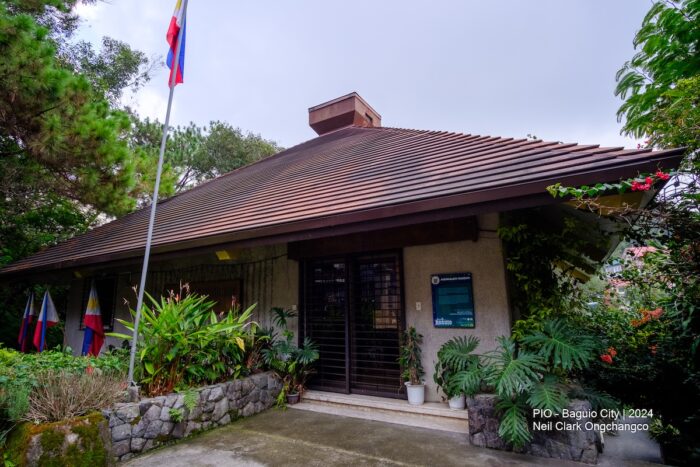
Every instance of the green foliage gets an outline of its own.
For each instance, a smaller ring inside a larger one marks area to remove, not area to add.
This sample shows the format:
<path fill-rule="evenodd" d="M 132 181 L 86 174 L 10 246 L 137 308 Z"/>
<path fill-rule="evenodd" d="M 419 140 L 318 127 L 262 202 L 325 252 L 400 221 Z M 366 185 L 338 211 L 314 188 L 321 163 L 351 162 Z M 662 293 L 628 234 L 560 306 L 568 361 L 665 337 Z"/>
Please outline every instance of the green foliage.
<path fill-rule="evenodd" d="M 282 382 L 283 388 L 278 399 L 278 405 L 283 405 L 285 394 L 291 394 L 302 393 L 309 376 L 314 372 L 312 365 L 319 357 L 318 346 L 307 336 L 300 347 L 293 343 L 293 333 L 287 332 L 284 339 L 276 339 L 269 349 L 265 349 L 263 353 L 266 364 L 278 375 Z"/>
<path fill-rule="evenodd" d="M 183 395 L 183 402 L 185 407 L 191 412 L 196 406 L 199 401 L 199 392 L 192 388 L 188 388 L 182 391 Z"/>
<path fill-rule="evenodd" d="M 555 198 L 559 197 L 564 198 L 572 197 L 578 200 L 582 200 L 612 194 L 622 194 L 629 191 L 646 191 L 651 189 L 655 186 L 661 185 L 671 177 L 676 175 L 675 171 L 664 172 L 659 169 L 655 174 L 645 173 L 633 178 L 626 179 L 616 183 L 598 183 L 593 186 L 584 185 L 579 187 L 573 187 L 563 186 L 559 183 L 547 187 L 547 191 Z M 634 185 L 642 186 L 640 188 Z"/>
<path fill-rule="evenodd" d="M 549 320 L 544 323 L 542 331 L 537 331 L 522 338 L 522 343 L 526 346 L 539 349 L 537 355 L 546 361 L 550 362 L 553 368 L 568 371 L 587 367 L 593 359 L 593 354 L 598 343 L 589 336 L 574 332 L 570 324 L 563 320 L 557 320 Z"/>
<path fill-rule="evenodd" d="M 170 419 L 175 423 L 179 423 L 179 422 L 183 421 L 184 411 L 180 408 L 172 408 L 168 411 Z"/>
<path fill-rule="evenodd" d="M 569 405 L 570 397 L 598 397 L 598 401 L 614 402 L 604 394 L 585 391 L 576 379 L 576 370 L 586 370 L 591 365 L 600 346 L 588 333 L 580 331 L 571 321 L 557 320 L 547 320 L 542 323 L 542 331 L 529 330 L 520 339 L 499 337 L 497 349 L 482 356 L 484 381 L 493 388 L 498 398 L 497 407 L 500 413 L 499 437 L 516 447 L 521 447 L 532 439 L 527 418 L 533 409 L 548 409 L 558 414 Z"/>
<path fill-rule="evenodd" d="M 422 384 L 422 379 L 425 373 L 422 365 L 421 356 L 422 354 L 421 347 L 423 336 L 416 331 L 415 327 L 411 326 L 402 333 L 399 361 L 400 366 L 402 370 L 402 378 L 407 381 L 412 385 Z"/>
<path fill-rule="evenodd" d="M 700 71 L 700 55 L 697 50 L 700 39 L 700 0 L 670 0 L 655 2 L 645 17 L 634 39 L 634 44 L 638 51 L 617 73 L 617 86 L 615 91 L 624 101 L 618 112 L 618 118 L 626 120 L 622 131 L 632 136 L 641 137 L 654 133 L 655 129 L 656 114 L 660 107 L 668 106 L 668 99 L 674 100 L 675 96 L 667 94 L 683 80 L 697 76 Z"/>
<path fill-rule="evenodd" d="M 569 400 L 567 394 L 567 390 L 556 376 L 550 374 L 545 376 L 542 380 L 536 383 L 530 390 L 527 402 L 531 407 L 539 409 L 547 409 L 555 412 L 559 411 L 568 404 Z"/>
<path fill-rule="evenodd" d="M 165 162 L 173 172 L 172 189 L 178 192 L 188 189 L 200 183 L 262 159 L 276 153 L 282 149 L 273 142 L 264 139 L 259 135 L 250 133 L 244 134 L 241 129 L 233 127 L 226 122 L 214 121 L 207 127 L 200 127 L 192 123 L 188 126 L 172 128 L 165 154 Z M 131 138 L 132 146 L 141 148 L 147 152 L 153 161 L 157 158 L 161 137 L 162 123 L 148 119 L 142 120 L 134 117 Z"/>
<path fill-rule="evenodd" d="M 294 343 L 294 333 L 288 329 L 288 320 L 297 314 L 293 311 L 274 306 L 270 311 L 274 323 L 281 331 L 281 336 L 271 330 L 267 332 L 268 339 L 267 344 L 261 350 L 261 355 L 267 367 L 275 372 L 282 382 L 282 390 L 277 397 L 277 405 L 282 408 L 286 403 L 286 394 L 300 394 L 304 391 L 307 380 L 314 372 L 313 365 L 319 358 L 318 346 L 307 336 L 300 347 Z"/>
<path fill-rule="evenodd" d="M 116 108 L 126 88 L 136 91 L 150 81 L 154 66 L 143 52 L 133 49 L 126 43 L 107 37 L 102 37 L 102 49 L 97 53 L 90 42 L 83 41 L 68 45 L 58 52 L 61 58 L 69 62 L 74 70 L 87 78 L 96 90 L 104 94 L 111 104 Z"/>
<path fill-rule="evenodd" d="M 153 395 L 169 393 L 175 388 L 203 384 L 209 384 L 237 377 L 244 371 L 245 337 L 250 327 L 257 325 L 249 320 L 255 304 L 239 314 L 232 310 L 220 318 L 213 310 L 214 302 L 207 301 L 207 297 L 195 294 L 171 295 L 157 300 L 147 294 L 150 305 L 144 304 L 141 316 L 138 353 L 140 365 L 140 382 L 145 386 L 147 393 Z M 127 329 L 133 332 L 133 321 L 119 320 Z M 130 340 L 131 335 L 115 333 L 109 335 Z"/>
<path fill-rule="evenodd" d="M 7 59 L 0 61 L 0 143 L 2 161 L 30 171 L 36 183 L 35 190 L 40 193 L 50 193 L 64 197 L 112 214 L 124 213 L 133 208 L 134 164 L 123 137 L 129 128 L 129 120 L 126 114 L 111 109 L 108 102 L 90 84 L 86 78 L 65 67 L 56 57 L 56 45 L 47 37 L 47 30 L 39 26 L 33 18 L 25 14 L 13 14 L 5 3 L 0 3 L 0 54 Z M 11 193 L 2 193 L 16 199 L 22 186 L 13 185 Z"/>
<path fill-rule="evenodd" d="M 517 319 L 513 329 L 513 336 L 519 337 L 534 329 L 539 331 L 543 322 L 552 317 L 566 314 L 570 310 L 581 306 L 580 279 L 594 272 L 594 262 L 585 252 L 606 251 L 610 238 L 594 226 L 567 211 L 542 207 L 509 212 L 502 215 L 498 233 L 503 242 L 506 259 L 506 268 L 509 276 L 511 289 L 510 297 Z"/>
<path fill-rule="evenodd" d="M 495 408 L 500 411 L 501 415 L 498 434 L 501 438 L 507 441 L 516 447 L 521 447 L 529 442 L 532 437 L 529 431 L 527 417 L 527 408 L 520 397 L 513 399 L 500 399 Z"/>
<path fill-rule="evenodd" d="M 457 336 L 443 344 L 437 354 L 438 360 L 435 365 L 433 376 L 435 382 L 443 391 L 448 398 L 464 394 L 471 397 L 480 390 L 482 377 L 481 367 L 478 355 L 473 353 L 479 344 L 479 339 L 474 336 Z"/>
<path fill-rule="evenodd" d="M 90 367 L 96 372 L 118 378 L 124 378 L 128 356 L 123 350 L 105 354 L 99 358 L 89 356 L 81 357 L 74 357 L 69 349 L 46 350 L 41 353 L 23 353 L 0 347 L 0 446 L 9 429 L 25 417 L 29 409 L 29 397 L 40 384 L 39 379 L 43 373 L 59 371 L 76 375 L 85 374 Z"/>
<path fill-rule="evenodd" d="M 486 363 L 484 370 L 485 380 L 488 384 L 494 387 L 497 395 L 503 399 L 510 398 L 531 389 L 539 379 L 539 374 L 545 370 L 543 361 L 538 355 L 524 351 L 517 351 L 515 340 L 502 336 L 497 339 L 499 345 L 498 349 L 485 355 Z"/>

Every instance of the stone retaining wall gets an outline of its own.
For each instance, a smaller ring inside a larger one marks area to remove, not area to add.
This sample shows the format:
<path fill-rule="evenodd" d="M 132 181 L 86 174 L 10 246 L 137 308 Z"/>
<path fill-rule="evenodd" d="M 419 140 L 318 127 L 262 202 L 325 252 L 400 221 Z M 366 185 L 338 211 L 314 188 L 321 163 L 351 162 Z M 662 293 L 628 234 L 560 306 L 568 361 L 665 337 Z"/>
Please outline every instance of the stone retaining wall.
<path fill-rule="evenodd" d="M 178 393 L 146 399 L 137 402 L 116 404 L 112 409 L 103 411 L 103 415 L 108 419 L 112 443 L 112 455 L 118 460 L 122 461 L 152 449 L 168 441 L 183 438 L 200 431 L 230 423 L 237 418 L 250 416 L 271 407 L 275 402 L 281 388 L 279 381 L 270 371 L 241 379 L 195 389 L 198 399 L 195 407 L 190 411 L 185 405 L 184 395 Z"/>
<path fill-rule="evenodd" d="M 592 464 L 597 463 L 600 445 L 598 434 L 591 430 L 553 430 L 543 431 L 532 431 L 533 435 L 532 443 L 517 451 L 537 456 L 570 460 Z M 495 411 L 496 396 L 492 394 L 480 394 L 467 399 L 469 422 L 469 438 L 472 445 L 502 450 L 512 450 L 498 435 L 499 419 Z M 578 411 L 591 412 L 591 407 L 589 401 L 573 400 L 567 408 L 571 411 Z M 589 419 L 585 418 L 575 419 L 572 417 L 556 419 L 580 424 L 582 428 Z"/>

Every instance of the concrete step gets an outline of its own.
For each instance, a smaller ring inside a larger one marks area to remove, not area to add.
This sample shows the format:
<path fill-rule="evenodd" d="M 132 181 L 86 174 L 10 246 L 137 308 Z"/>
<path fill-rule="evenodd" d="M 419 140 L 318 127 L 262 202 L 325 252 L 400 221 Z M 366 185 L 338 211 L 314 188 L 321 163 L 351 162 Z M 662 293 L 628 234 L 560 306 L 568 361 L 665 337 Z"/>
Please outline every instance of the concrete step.
<path fill-rule="evenodd" d="M 312 411 L 329 414 L 405 425 L 459 433 L 468 433 L 468 415 L 466 410 L 451 410 L 446 404 L 427 402 L 420 406 L 409 405 L 407 401 L 403 400 L 351 394 L 344 394 L 316 391 L 306 391 L 300 403 L 287 406 L 293 409 Z"/>

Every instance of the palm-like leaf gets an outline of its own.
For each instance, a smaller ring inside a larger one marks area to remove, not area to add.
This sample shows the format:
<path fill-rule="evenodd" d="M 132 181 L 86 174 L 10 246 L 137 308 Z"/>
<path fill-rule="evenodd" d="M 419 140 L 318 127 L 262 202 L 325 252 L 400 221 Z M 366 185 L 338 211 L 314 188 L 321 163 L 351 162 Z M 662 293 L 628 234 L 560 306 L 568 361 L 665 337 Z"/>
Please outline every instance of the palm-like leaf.
<path fill-rule="evenodd" d="M 479 392 L 481 388 L 481 383 L 483 378 L 483 374 L 481 368 L 475 365 L 466 370 L 459 371 L 450 377 L 447 383 L 447 387 L 445 389 L 446 394 L 451 395 L 456 395 L 463 394 L 467 396 L 472 396 Z"/>
<path fill-rule="evenodd" d="M 569 396 L 572 398 L 586 399 L 590 402 L 592 409 L 598 411 L 602 409 L 620 409 L 621 405 L 620 401 L 603 391 L 588 387 L 578 387 L 572 390 L 571 389 Z"/>
<path fill-rule="evenodd" d="M 472 365 L 478 363 L 478 356 L 473 353 L 479 345 L 479 339 L 474 336 L 458 336 L 448 341 L 443 345 L 438 353 L 438 357 L 444 366 L 455 372 L 465 370 Z"/>
<path fill-rule="evenodd" d="M 496 407 L 501 413 L 501 418 L 499 428 L 499 436 L 507 442 L 516 447 L 521 447 L 528 443 L 532 437 L 529 431 L 526 415 L 526 408 L 520 399 L 513 400 L 509 399 L 503 399 L 498 402 Z"/>
<path fill-rule="evenodd" d="M 303 345 L 297 349 L 296 356 L 297 361 L 303 366 L 309 365 L 315 361 L 319 358 L 319 354 L 317 345 L 307 336 L 304 340 Z"/>
<path fill-rule="evenodd" d="M 568 405 L 569 401 L 565 387 L 559 383 L 559 379 L 552 375 L 546 375 L 542 381 L 534 385 L 530 391 L 527 403 L 532 407 L 539 409 L 547 409 L 559 414 Z"/>
<path fill-rule="evenodd" d="M 540 381 L 539 373 L 544 372 L 543 360 L 537 355 L 523 351 L 516 353 L 515 343 L 509 338 L 502 336 L 497 339 L 499 343 L 499 349 L 485 355 L 488 363 L 485 368 L 485 380 L 496 389 L 497 394 L 503 398 L 509 398 L 527 390 Z"/>
<path fill-rule="evenodd" d="M 562 320 L 549 320 L 544 323 L 542 331 L 527 335 L 522 338 L 523 343 L 536 351 L 538 355 L 550 363 L 553 368 L 559 368 L 567 371 L 586 367 L 594 357 L 595 343 L 590 336 L 576 333 L 571 326 Z"/>

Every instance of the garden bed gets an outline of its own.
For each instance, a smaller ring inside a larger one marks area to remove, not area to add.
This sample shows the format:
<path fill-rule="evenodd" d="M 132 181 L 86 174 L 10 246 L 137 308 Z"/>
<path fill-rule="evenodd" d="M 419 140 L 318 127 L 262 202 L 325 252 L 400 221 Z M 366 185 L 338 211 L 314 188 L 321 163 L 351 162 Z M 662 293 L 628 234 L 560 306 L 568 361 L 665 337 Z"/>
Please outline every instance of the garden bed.
<path fill-rule="evenodd" d="M 193 389 L 189 391 L 144 399 L 138 402 L 116 404 L 114 408 L 103 411 L 103 415 L 108 419 L 111 436 L 111 451 L 114 458 L 123 461 L 173 440 L 177 440 L 208 429 L 228 424 L 241 417 L 247 417 L 267 409 L 274 405 L 281 388 L 279 381 L 272 372 L 264 372 L 240 379 Z"/>
<path fill-rule="evenodd" d="M 496 409 L 497 396 L 491 394 L 479 394 L 467 400 L 469 420 L 469 439 L 471 444 L 478 447 L 484 447 L 501 450 L 511 450 L 536 456 L 576 461 L 591 464 L 597 464 L 600 443 L 598 434 L 594 431 L 584 429 L 586 422 L 591 421 L 587 418 L 558 418 L 557 420 L 574 424 L 579 423 L 582 430 L 560 430 L 552 429 L 533 432 L 533 437 L 531 441 L 519 449 L 514 449 L 498 435 L 500 422 Z M 583 413 L 590 413 L 592 407 L 588 401 L 572 400 L 567 407 L 570 412 Z"/>

